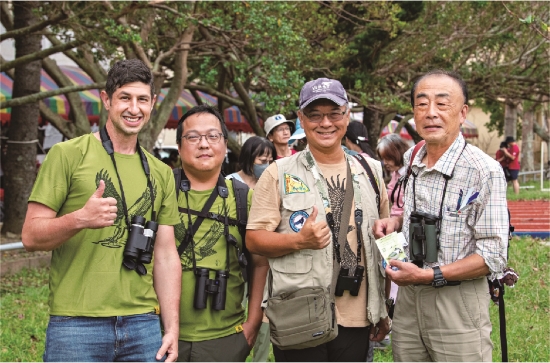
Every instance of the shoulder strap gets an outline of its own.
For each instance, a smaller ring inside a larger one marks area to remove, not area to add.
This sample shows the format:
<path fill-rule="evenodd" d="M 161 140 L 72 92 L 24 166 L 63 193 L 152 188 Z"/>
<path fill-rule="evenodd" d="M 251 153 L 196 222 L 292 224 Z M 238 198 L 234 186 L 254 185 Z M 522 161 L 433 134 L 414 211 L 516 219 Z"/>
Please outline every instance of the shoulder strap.
<path fill-rule="evenodd" d="M 243 248 L 244 246 L 247 220 L 248 218 L 248 192 L 250 188 L 244 183 L 240 181 L 235 178 L 232 178 L 233 189 L 235 197 L 236 203 L 236 208 L 239 233 L 240 233 L 243 241 Z"/>
<path fill-rule="evenodd" d="M 181 173 L 182 169 L 180 168 L 176 168 L 172 170 L 174 175 L 175 181 L 175 186 L 176 196 L 176 200 L 179 197 L 180 185 L 182 177 Z"/>
<path fill-rule="evenodd" d="M 244 279 L 248 284 L 248 294 L 250 294 L 251 287 L 250 282 L 252 263 L 251 255 L 246 246 L 246 228 L 248 216 L 248 193 L 250 189 L 246 184 L 234 178 L 231 179 L 236 203 L 237 225 L 242 241 L 242 249 L 248 262 L 245 268 L 241 269 Z"/>
<path fill-rule="evenodd" d="M 361 155 L 362 154 L 357 154 L 352 157 L 354 157 L 358 160 L 367 173 L 369 178 L 369 180 L 376 194 L 376 196 L 377 208 L 380 213 L 380 192 L 373 173 L 368 163 Z"/>
<path fill-rule="evenodd" d="M 425 140 L 422 140 L 416 144 L 411 154 L 407 171 L 406 175 L 401 177 L 398 183 L 399 184 L 399 188 L 401 188 L 401 184 L 403 189 L 403 193 L 404 195 L 408 182 L 409 178 L 412 172 L 412 166 L 414 159 L 416 156 L 421 147 L 425 144 Z M 394 188 L 394 193 L 398 186 L 397 184 Z M 393 197 L 393 191 L 392 193 L 392 199 Z"/>
<path fill-rule="evenodd" d="M 412 152 L 411 157 L 409 161 L 409 164 L 407 172 L 407 177 L 409 177 L 412 172 L 412 166 L 414 159 L 416 155 L 420 149 L 425 143 L 425 140 L 422 140 L 416 144 Z"/>

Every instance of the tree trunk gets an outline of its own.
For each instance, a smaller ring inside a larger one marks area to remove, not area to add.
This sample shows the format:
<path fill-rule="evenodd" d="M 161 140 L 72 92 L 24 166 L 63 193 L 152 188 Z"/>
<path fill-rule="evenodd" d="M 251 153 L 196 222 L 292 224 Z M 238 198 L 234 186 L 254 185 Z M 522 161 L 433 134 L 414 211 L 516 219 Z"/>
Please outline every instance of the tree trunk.
<path fill-rule="evenodd" d="M 533 132 L 534 117 L 535 117 L 533 109 L 526 107 L 523 113 L 522 132 L 522 136 L 521 163 L 521 167 L 522 171 L 534 171 L 534 156 L 533 141 L 534 137 Z"/>
<path fill-rule="evenodd" d="M 11 233 L 19 235 L 21 231 L 27 209 L 27 203 L 36 175 L 36 154 L 38 132 L 37 123 L 39 116 L 39 106 L 37 101 L 33 103 L 12 108 L 10 126 L 8 132 L 8 146 L 6 158 L 4 165 L 5 181 L 5 218 L 1 233 Z M 41 61 L 37 60 L 15 67 L 15 74 L 12 97 L 16 98 L 40 92 L 40 83 Z M 37 22 L 38 20 L 33 13 L 33 8 L 38 7 L 38 2 L 13 2 L 14 24 L 14 29 L 24 28 Z M 15 38 L 16 58 L 40 51 L 41 47 L 41 34 L 31 34 Z"/>
<path fill-rule="evenodd" d="M 505 105 L 505 114 L 504 119 L 505 123 L 504 128 L 504 137 L 511 136 L 515 138 L 513 139 L 517 139 L 517 129 L 516 127 L 518 119 L 518 109 L 517 111 L 518 104 L 510 100 L 506 100 Z"/>
<path fill-rule="evenodd" d="M 363 110 L 363 123 L 367 129 L 368 135 L 368 142 L 374 152 L 376 149 L 381 129 L 381 125 L 383 121 L 383 116 L 378 111 L 374 110 L 364 107 Z"/>

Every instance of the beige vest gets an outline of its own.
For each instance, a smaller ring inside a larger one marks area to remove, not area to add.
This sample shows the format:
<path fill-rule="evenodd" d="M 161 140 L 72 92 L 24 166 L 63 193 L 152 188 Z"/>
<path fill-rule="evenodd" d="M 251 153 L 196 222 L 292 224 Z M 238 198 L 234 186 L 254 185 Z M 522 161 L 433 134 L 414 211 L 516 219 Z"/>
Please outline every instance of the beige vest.
<path fill-rule="evenodd" d="M 275 231 L 279 233 L 297 233 L 291 228 L 290 221 L 291 215 L 297 211 L 305 211 L 309 216 L 315 204 L 318 208 L 317 222 L 326 220 L 325 210 L 320 195 L 315 186 L 315 180 L 311 171 L 307 170 L 307 163 L 304 151 L 289 157 L 277 160 L 279 185 L 281 198 L 281 222 Z M 305 249 L 276 258 L 270 258 L 269 262 L 273 279 L 273 296 L 305 287 L 320 286 L 330 288 L 332 282 L 333 264 L 333 246 L 332 241 L 326 248 L 319 250 Z M 381 264 L 382 258 L 375 243 L 371 228 L 375 219 L 379 218 L 376 202 L 376 195 L 365 171 L 356 159 L 352 158 L 359 180 L 363 218 L 362 232 L 363 234 L 368 287 L 367 316 L 371 323 L 376 324 L 379 320 L 387 316 L 385 305 L 385 274 Z M 298 177 L 311 189 L 304 193 L 285 194 L 285 173 Z M 372 159 L 367 159 L 378 183 L 383 182 L 380 162 Z"/>

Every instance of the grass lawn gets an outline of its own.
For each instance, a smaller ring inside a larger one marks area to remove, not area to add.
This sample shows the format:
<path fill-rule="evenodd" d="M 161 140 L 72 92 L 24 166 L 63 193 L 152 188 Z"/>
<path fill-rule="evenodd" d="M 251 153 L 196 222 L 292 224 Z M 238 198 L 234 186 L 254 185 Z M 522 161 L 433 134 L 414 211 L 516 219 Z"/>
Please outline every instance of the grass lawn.
<path fill-rule="evenodd" d="M 526 200 L 550 200 L 550 191 L 541 191 L 540 181 L 530 181 L 523 183 L 520 180 L 520 187 L 525 186 L 531 186 L 534 188 L 520 188 L 520 193 L 517 195 L 514 193 L 511 182 L 508 183 L 507 192 L 507 201 Z M 550 181 L 544 181 L 543 186 L 544 189 L 550 189 Z"/>
<path fill-rule="evenodd" d="M 520 278 L 515 288 L 508 288 L 505 295 L 508 339 L 508 352 L 510 361 L 527 361 L 546 362 L 550 361 L 550 296 L 549 292 L 550 256 L 550 247 L 539 240 L 524 237 L 520 238 L 515 237 L 511 243 L 509 265 L 519 272 Z M 0 278 L 0 338 L 1 342 L 0 361 L 42 361 L 48 315 L 47 299 L 48 295 L 48 269 L 38 269 L 34 270 L 25 270 L 15 275 Z M 493 323 L 492 340 L 494 344 L 493 361 L 500 361 L 501 357 L 499 333 L 498 307 L 491 303 L 491 319 Z M 384 351 L 375 351 L 375 361 L 392 361 L 391 347 Z M 268 360 L 274 361 L 272 353 Z"/>

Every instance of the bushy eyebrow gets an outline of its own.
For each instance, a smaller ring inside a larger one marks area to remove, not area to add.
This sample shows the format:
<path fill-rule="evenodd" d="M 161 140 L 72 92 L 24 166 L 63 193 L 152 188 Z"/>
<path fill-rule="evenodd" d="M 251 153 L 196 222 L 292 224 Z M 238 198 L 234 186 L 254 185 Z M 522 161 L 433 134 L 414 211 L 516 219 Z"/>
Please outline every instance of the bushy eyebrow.
<path fill-rule="evenodd" d="M 121 91 L 119 95 L 120 96 L 132 96 L 132 94 L 124 91 Z M 137 95 L 135 96 L 139 98 L 141 97 L 148 98 L 149 100 L 150 96 L 149 94 L 140 94 L 142 95 Z"/>

